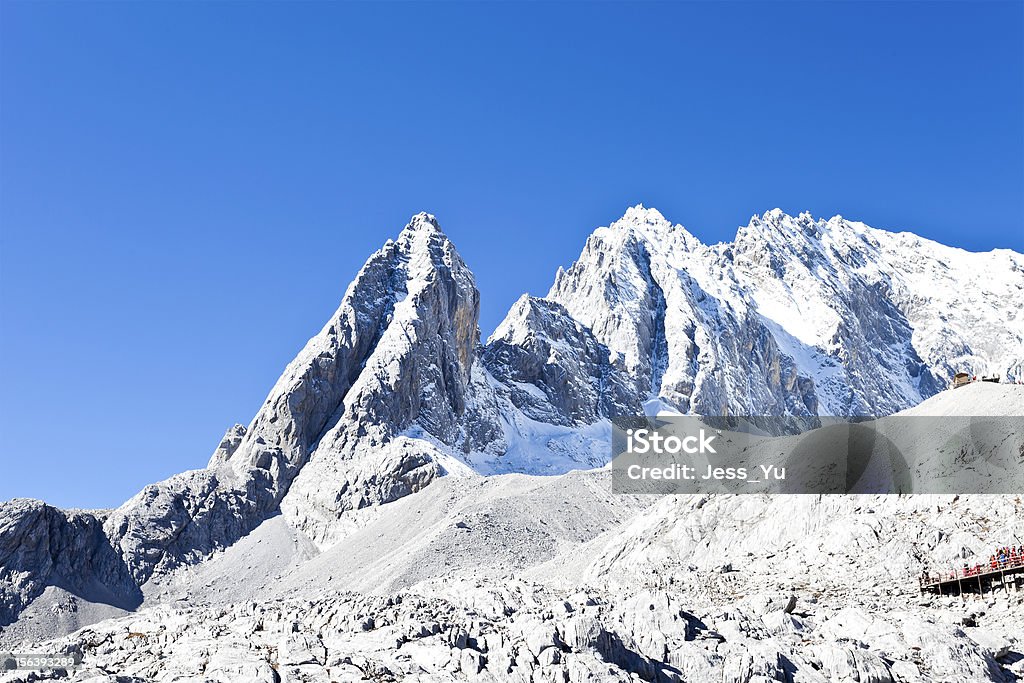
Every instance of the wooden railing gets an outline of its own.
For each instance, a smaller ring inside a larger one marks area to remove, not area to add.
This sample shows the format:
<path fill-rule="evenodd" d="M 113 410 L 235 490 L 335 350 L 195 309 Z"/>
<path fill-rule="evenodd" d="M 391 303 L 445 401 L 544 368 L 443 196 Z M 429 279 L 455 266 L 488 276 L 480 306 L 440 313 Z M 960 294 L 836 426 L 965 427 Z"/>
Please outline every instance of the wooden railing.
<path fill-rule="evenodd" d="M 1024 568 L 1024 555 L 1017 553 L 990 560 L 984 563 L 961 569 L 956 569 L 938 574 L 927 574 L 919 577 L 920 584 L 923 586 L 994 574 L 1014 569 Z"/>

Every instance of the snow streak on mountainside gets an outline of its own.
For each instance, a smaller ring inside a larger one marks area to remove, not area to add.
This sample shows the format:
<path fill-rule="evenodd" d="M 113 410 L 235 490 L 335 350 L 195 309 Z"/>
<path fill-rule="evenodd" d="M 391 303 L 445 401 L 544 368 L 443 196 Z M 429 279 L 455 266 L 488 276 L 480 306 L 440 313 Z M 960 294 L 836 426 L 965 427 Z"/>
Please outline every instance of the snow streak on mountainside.
<path fill-rule="evenodd" d="M 955 370 L 1018 377 L 1024 356 L 1024 319 L 1019 304 L 1024 297 L 1024 256 L 1004 249 L 979 255 L 948 247 L 905 233 L 893 234 L 840 218 L 813 220 L 808 213 L 793 218 L 775 209 L 740 229 L 734 242 L 707 246 L 654 210 L 638 206 L 628 210 L 622 219 L 591 234 L 579 259 L 567 270 L 558 273 L 549 295 L 613 351 L 613 361 L 634 375 L 638 391 L 684 413 L 770 415 L 787 414 L 884 415 L 912 406 L 945 387 Z"/>

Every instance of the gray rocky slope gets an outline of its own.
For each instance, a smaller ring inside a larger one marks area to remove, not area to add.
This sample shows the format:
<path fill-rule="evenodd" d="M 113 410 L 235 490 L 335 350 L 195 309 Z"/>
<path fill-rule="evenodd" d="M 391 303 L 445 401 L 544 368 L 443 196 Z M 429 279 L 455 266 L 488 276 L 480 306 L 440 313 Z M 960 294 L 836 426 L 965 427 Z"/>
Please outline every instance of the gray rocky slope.
<path fill-rule="evenodd" d="M 58 589 L 85 601 L 135 608 L 149 588 L 212 557 L 268 523 L 282 524 L 315 554 L 335 548 L 397 500 L 423 489 L 443 474 L 521 472 L 551 474 L 602 464 L 607 455 L 607 417 L 654 407 L 707 414 L 891 413 L 937 392 L 952 366 L 1018 373 L 1024 334 L 1018 312 L 1005 302 L 1024 291 L 1024 258 L 1010 251 L 968 255 L 909 235 L 894 235 L 837 219 L 824 222 L 770 212 L 739 232 L 735 243 L 708 247 L 652 210 L 636 207 L 617 222 L 592 234 L 578 262 L 558 275 L 547 299 L 521 298 L 484 347 L 478 333 L 479 296 L 471 273 L 430 215 L 421 214 L 367 261 L 348 289 L 337 312 L 286 369 L 249 427 L 231 427 L 205 467 L 151 486 L 111 513 L 62 512 L 35 502 L 15 500 L 0 507 L 0 623 L 10 624 L 45 591 Z M 571 542 L 604 530 L 605 521 Z"/>

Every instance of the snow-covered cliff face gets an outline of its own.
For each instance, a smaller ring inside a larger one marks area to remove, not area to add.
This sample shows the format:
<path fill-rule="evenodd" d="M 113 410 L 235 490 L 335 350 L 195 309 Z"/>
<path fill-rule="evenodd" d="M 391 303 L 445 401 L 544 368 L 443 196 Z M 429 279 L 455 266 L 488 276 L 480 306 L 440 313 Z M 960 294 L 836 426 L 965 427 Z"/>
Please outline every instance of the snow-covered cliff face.
<path fill-rule="evenodd" d="M 633 375 L 638 390 L 678 411 L 704 414 L 835 414 L 839 415 L 888 414 L 912 406 L 945 387 L 955 370 L 1018 376 L 1024 356 L 1024 319 L 1018 303 L 1024 299 L 1024 256 L 1005 250 L 975 255 L 905 233 L 893 234 L 840 218 L 813 220 L 808 213 L 793 218 L 775 209 L 740 229 L 734 242 L 707 246 L 654 210 L 637 206 L 609 226 L 594 231 L 576 263 L 558 273 L 549 294 L 611 350 L 613 361 Z"/>
<path fill-rule="evenodd" d="M 607 416 L 635 414 L 642 411 L 637 390 L 631 375 L 611 362 L 608 348 L 598 342 L 591 331 L 575 320 L 557 303 L 524 295 L 516 303 L 489 340 L 482 361 L 494 377 L 508 387 L 512 403 L 527 416 L 535 420 L 556 425 L 590 425 Z"/>
<path fill-rule="evenodd" d="M 675 411 L 712 415 L 815 415 L 819 411 L 812 381 L 780 347 L 732 275 L 729 260 L 705 246 L 680 226 L 673 226 L 655 210 L 635 207 L 610 227 L 598 228 L 589 238 L 579 259 L 567 270 L 559 272 L 548 296 L 591 330 L 612 351 L 612 360 L 632 377 L 638 392 L 656 408 L 659 401 Z"/>

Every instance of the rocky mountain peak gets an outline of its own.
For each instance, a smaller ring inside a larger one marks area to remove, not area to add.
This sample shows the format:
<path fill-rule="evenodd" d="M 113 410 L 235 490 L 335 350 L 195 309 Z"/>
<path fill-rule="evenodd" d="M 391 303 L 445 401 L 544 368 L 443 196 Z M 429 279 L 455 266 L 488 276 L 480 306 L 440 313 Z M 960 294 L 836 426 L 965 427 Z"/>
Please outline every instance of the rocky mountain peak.
<path fill-rule="evenodd" d="M 611 363 L 609 349 L 598 341 L 590 330 L 572 317 L 563 306 L 554 301 L 523 295 L 515 304 L 490 339 L 483 355 L 483 363 L 492 375 L 507 386 L 512 403 L 529 418 L 557 425 L 590 425 L 604 417 L 638 413 L 641 409 L 634 381 Z"/>
<path fill-rule="evenodd" d="M 434 215 L 426 212 L 421 212 L 412 216 L 408 224 L 406 225 L 401 234 L 412 233 L 423 231 L 432 232 L 442 232 L 441 228 Z"/>
<path fill-rule="evenodd" d="M 760 219 L 755 215 L 746 228 L 741 230 L 737 237 L 739 241 L 743 236 L 753 237 L 761 241 L 768 240 L 779 241 L 780 245 L 786 240 L 796 240 L 801 243 L 820 236 L 821 232 L 826 226 L 825 222 L 814 218 L 810 212 L 804 211 L 793 217 L 780 209 L 776 208 L 765 212 Z"/>
<path fill-rule="evenodd" d="M 384 452 L 381 447 L 417 421 L 444 442 L 457 440 L 478 339 L 479 296 L 472 274 L 433 217 L 426 213 L 415 215 L 398 237 L 371 255 L 348 288 L 336 312 L 288 365 L 248 427 L 231 427 L 205 469 L 192 471 L 150 486 L 112 514 L 105 525 L 112 541 L 119 546 L 139 580 L 235 541 L 279 509 L 299 474 L 317 462 L 298 489 L 311 489 L 332 501 L 329 514 L 410 493 L 440 473 L 425 453 Z M 313 516 L 301 502 L 289 508 L 297 514 Z M 360 461 L 338 471 L 334 469 L 343 460 Z"/>
<path fill-rule="evenodd" d="M 608 227 L 611 233 L 621 235 L 620 240 L 607 240 L 612 247 L 617 244 L 628 244 L 631 238 L 646 243 L 646 247 L 653 250 L 685 253 L 699 249 L 703 246 L 699 239 L 680 224 L 675 224 L 665 218 L 661 212 L 654 208 L 647 208 L 640 204 L 627 209 L 623 216 Z M 596 236 L 602 234 L 602 229 L 598 229 L 594 234 Z"/>
<path fill-rule="evenodd" d="M 641 203 L 627 208 L 623 215 L 619 220 L 615 221 L 612 225 L 641 225 L 645 224 L 650 225 L 664 224 L 668 222 L 661 212 L 652 207 L 646 207 Z"/>
<path fill-rule="evenodd" d="M 282 502 L 282 511 L 318 543 L 333 541 L 338 517 L 349 510 L 386 502 L 420 489 L 444 471 L 439 463 L 448 451 L 459 453 L 484 449 L 501 434 L 495 417 L 478 407 L 487 400 L 487 383 L 474 375 L 478 360 L 480 299 L 473 275 L 451 242 L 429 214 L 418 214 L 400 235 L 387 262 L 387 280 L 373 279 L 345 295 L 351 306 L 367 314 L 355 318 L 345 338 L 365 343 L 365 349 L 348 367 L 352 376 L 314 440 L 308 445 L 306 462 Z M 340 314 L 347 322 L 350 310 L 343 304 Z"/>
<path fill-rule="evenodd" d="M 537 315 L 538 299 L 524 292 L 512 306 L 506 316 L 487 340 L 488 345 L 499 339 L 516 344 L 523 344 L 532 330 L 531 319 Z"/>

